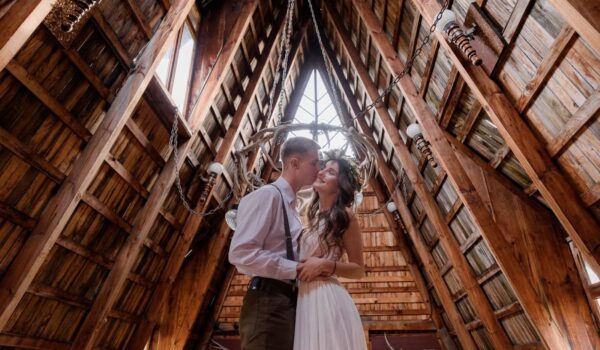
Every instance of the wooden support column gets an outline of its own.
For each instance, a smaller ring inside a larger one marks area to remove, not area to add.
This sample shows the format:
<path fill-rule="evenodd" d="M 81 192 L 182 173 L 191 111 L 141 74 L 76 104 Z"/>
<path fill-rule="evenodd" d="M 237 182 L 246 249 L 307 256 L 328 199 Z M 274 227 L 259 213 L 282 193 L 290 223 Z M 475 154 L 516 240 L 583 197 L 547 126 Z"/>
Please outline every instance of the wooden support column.
<path fill-rule="evenodd" d="M 574 349 L 579 349 L 579 344 L 592 344 L 592 348 L 598 348 L 599 340 L 596 333 L 592 314 L 568 244 L 563 237 L 563 233 L 552 214 L 538 202 L 524 194 L 520 189 L 486 163 L 471 150 L 457 140 L 451 134 L 446 134 L 456 155 L 474 184 L 477 191 L 483 199 L 495 222 L 508 240 L 516 259 L 516 263 L 522 267 L 539 295 L 543 308 L 548 310 L 564 332 L 565 341 L 568 338 Z"/>
<path fill-rule="evenodd" d="M 406 202 L 395 190 L 396 186 L 396 182 L 391 171 L 381 153 L 377 153 L 378 165 L 378 169 L 388 193 L 394 193 L 394 200 L 398 207 L 401 217 L 414 244 L 419 257 L 431 279 L 431 281 L 439 296 L 445 311 L 456 332 L 458 338 L 460 342 L 465 349 L 478 349 L 464 324 L 456 306 L 453 301 L 452 296 L 439 271 L 434 260 L 419 233 Z M 327 58 L 334 70 L 334 73 L 342 88 L 344 94 L 354 115 L 360 114 L 360 108 L 357 103 L 354 94 L 339 65 L 331 48 L 326 46 Z M 364 116 L 356 118 L 361 132 L 374 142 L 373 137 L 373 130 L 368 125 Z M 352 121 L 346 120 L 346 125 L 353 125 Z"/>
<path fill-rule="evenodd" d="M 180 1 L 169 12 L 138 62 L 137 66 L 131 71 L 96 132 L 73 166 L 71 171 L 52 200 L 41 214 L 40 220 L 0 283 L 0 330 L 4 327 L 69 219 L 73 213 L 82 195 L 95 176 L 118 136 L 135 109 L 161 58 L 176 35 L 172 28 L 179 28 L 183 23 L 193 3 Z"/>
<path fill-rule="evenodd" d="M 528 275 L 526 270 L 518 263 L 518 259 L 499 223 L 494 222 L 493 214 L 489 212 L 466 170 L 461 163 L 427 106 L 424 100 L 420 98 L 410 77 L 405 77 L 398 84 L 415 116 L 421 125 L 426 138 L 432 145 L 433 151 L 439 163 L 443 166 L 456 189 L 461 200 L 472 216 L 473 220 L 485 239 L 531 321 L 538 331 L 544 343 L 550 348 L 573 349 L 592 348 L 597 341 L 597 336 L 577 336 L 571 331 L 585 325 L 570 317 L 559 317 L 545 306 L 543 298 L 534 287 L 532 281 L 536 276 Z M 373 38 L 373 42 L 385 58 L 385 63 L 390 71 L 398 75 L 404 68 L 381 29 L 381 25 L 374 14 L 364 1 L 352 0 L 361 14 L 368 32 Z M 477 71 L 481 79 L 475 85 L 471 75 L 466 74 L 465 66 L 461 65 L 456 67 L 472 90 L 482 89 L 491 82 L 482 69 L 478 67 L 474 70 L 470 66 L 471 72 Z M 527 128 L 513 108 L 506 104 L 502 104 L 506 116 L 508 107 L 517 117 L 509 127 L 513 127 L 520 122 L 523 128 Z M 491 104 L 484 98 L 479 99 L 490 113 L 498 115 L 498 111 L 493 112 L 493 107 L 497 107 L 501 104 Z M 502 100 L 507 101 L 503 93 L 496 91 L 488 97 L 498 102 Z M 546 177 L 564 180 L 558 172 L 547 169 Z M 436 12 L 428 13 L 423 17 L 429 21 Z M 409 176 L 411 165 L 403 162 Z M 443 37 L 438 37 L 442 45 L 448 45 Z M 425 5 L 417 2 L 417 6 L 421 11 Z M 395 131 L 387 126 L 383 125 L 391 133 Z M 520 135 L 524 137 L 518 141 L 527 140 L 527 135 Z M 520 149 L 510 147 L 515 153 Z M 420 186 L 414 186 L 418 194 Z M 469 277 L 459 271 L 461 277 Z M 420 196 L 422 201 L 430 199 Z M 451 56 L 458 57 L 450 50 Z M 435 201 L 429 205 L 436 206 Z M 426 208 L 429 204 L 423 203 Z M 459 60 L 456 64 L 462 64 Z M 596 239 L 600 239 L 596 233 Z M 483 97 L 480 92 L 479 97 Z"/>
<path fill-rule="evenodd" d="M 213 309 L 210 314 L 210 318 L 207 322 L 204 328 L 204 333 L 199 343 L 199 349 L 207 349 L 213 334 L 213 326 L 218 320 L 224 305 L 226 298 L 227 300 L 228 292 L 230 287 L 237 270 L 234 265 L 229 265 L 228 270 L 225 277 Z"/>
<path fill-rule="evenodd" d="M 50 11 L 56 0 L 29 0 L 25 1 L 17 1 L 0 19 L 0 57 L 0 72 L 8 64 L 42 22 L 46 16 Z"/>
<path fill-rule="evenodd" d="M 222 224 L 217 235 L 211 238 L 210 249 L 204 249 L 199 254 L 195 254 L 189 264 L 178 274 L 193 237 L 197 231 L 202 219 L 192 214 L 188 220 L 182 234 L 183 238 L 179 240 L 166 268 L 161 276 L 159 284 L 152 297 L 144 320 L 132 338 L 131 349 L 143 349 L 155 325 L 160 323 L 157 341 L 160 348 L 174 349 L 183 348 L 188 337 L 211 280 L 215 272 L 219 254 L 227 245 L 230 234 L 228 226 Z M 257 66 L 229 128 L 224 140 L 214 160 L 224 164 L 233 150 L 235 138 L 239 133 L 239 126 L 246 115 L 257 90 L 256 88 L 268 66 L 269 56 L 275 45 L 283 24 L 283 16 L 275 28 L 280 28 L 273 33 Z M 294 39 L 294 60 L 302 38 L 298 38 Z M 253 169 L 257 154 L 249 160 L 249 169 Z M 169 299 L 173 304 L 165 309 L 169 293 L 177 297 Z M 203 214 L 206 206 L 195 209 Z"/>
<path fill-rule="evenodd" d="M 523 167 L 535 186 L 558 218 L 564 228 L 576 244 L 578 248 L 591 264 L 600 270 L 600 226 L 577 195 L 577 191 L 570 185 L 551 159 L 543 144 L 539 141 L 495 82 L 489 78 L 482 68 L 465 63 L 461 57 L 447 41 L 441 33 L 436 32 L 437 38 L 452 60 L 462 77 L 497 127 L 499 132 Z M 380 50 L 387 58 L 388 66 L 392 72 L 397 73 L 404 67 L 387 41 L 382 38 L 378 41 Z M 415 5 L 428 23 L 432 23 L 434 18 L 440 9 L 439 5 L 432 1 L 424 2 L 416 1 Z M 422 123 L 426 138 L 435 138 L 426 125 Z M 587 1 L 571 0 L 556 0 L 561 3 L 579 3 L 583 5 Z M 372 23 L 371 30 L 375 29 L 378 24 L 376 19 Z M 401 87 L 407 85 L 408 81 L 400 84 Z M 409 93 L 403 88 L 404 94 Z M 362 0 L 355 3 L 361 4 Z"/>
<path fill-rule="evenodd" d="M 466 259 L 463 255 L 448 226 L 433 196 L 428 189 L 417 166 L 414 162 L 408 148 L 399 135 L 391 117 L 385 107 L 377 106 L 376 110 L 384 127 L 390 137 L 394 149 L 404 167 L 405 171 L 422 203 L 427 216 L 436 230 L 443 247 L 454 268 L 459 276 L 476 312 L 497 348 L 510 348 L 511 344 L 505 332 L 493 312 L 492 306 L 484 293 Z M 341 35 L 341 41 L 354 67 L 366 90 L 369 99 L 373 101 L 378 97 L 378 91 L 368 74 L 366 69 L 360 60 L 357 52 L 348 39 L 348 35 L 343 26 L 343 22 L 332 7 L 325 5 L 336 30 Z M 412 85 L 414 91 L 412 96 L 405 95 L 407 103 L 411 104 L 411 99 L 419 98 L 434 124 L 439 128 L 433 117 L 416 90 L 411 79 L 407 77 Z M 359 8 L 359 13 L 365 16 L 363 8 Z M 422 110 L 415 113 L 426 112 Z M 366 29 L 370 30 L 368 24 Z"/>

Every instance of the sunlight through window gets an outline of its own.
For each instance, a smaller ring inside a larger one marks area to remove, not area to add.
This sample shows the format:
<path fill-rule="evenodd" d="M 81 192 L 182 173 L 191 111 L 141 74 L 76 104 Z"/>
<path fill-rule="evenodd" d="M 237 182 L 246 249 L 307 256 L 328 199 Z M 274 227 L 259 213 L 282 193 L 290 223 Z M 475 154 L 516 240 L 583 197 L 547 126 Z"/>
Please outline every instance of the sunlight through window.
<path fill-rule="evenodd" d="M 340 118 L 336 112 L 335 107 L 322 78 L 317 70 L 313 70 L 305 89 L 292 123 L 301 124 L 326 124 L 334 126 L 342 126 Z M 322 151 L 347 147 L 346 155 L 350 156 L 354 156 L 353 150 L 344 136 L 338 132 L 326 132 L 319 130 L 298 130 L 300 131 L 290 132 L 288 136 L 300 136 L 310 138 L 316 141 L 322 147 Z"/>

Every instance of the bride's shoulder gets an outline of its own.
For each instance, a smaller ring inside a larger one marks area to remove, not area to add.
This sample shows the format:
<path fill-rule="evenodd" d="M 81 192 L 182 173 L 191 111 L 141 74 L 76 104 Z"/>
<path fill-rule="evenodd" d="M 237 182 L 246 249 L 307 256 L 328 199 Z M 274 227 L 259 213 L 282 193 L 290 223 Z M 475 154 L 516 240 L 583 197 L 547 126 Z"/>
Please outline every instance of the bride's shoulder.
<path fill-rule="evenodd" d="M 352 209 L 347 207 L 348 208 L 345 208 L 347 214 L 351 222 L 352 221 L 356 220 L 356 215 Z"/>

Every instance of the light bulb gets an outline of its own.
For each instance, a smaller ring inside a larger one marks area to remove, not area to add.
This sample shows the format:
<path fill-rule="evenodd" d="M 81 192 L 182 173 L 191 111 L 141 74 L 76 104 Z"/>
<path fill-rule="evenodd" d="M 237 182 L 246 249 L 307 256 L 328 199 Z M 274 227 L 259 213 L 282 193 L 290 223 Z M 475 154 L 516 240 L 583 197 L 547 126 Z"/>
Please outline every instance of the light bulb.
<path fill-rule="evenodd" d="M 411 123 L 407 128 L 406 132 L 408 136 L 408 137 L 413 138 L 418 135 L 422 133 L 421 130 L 420 126 L 416 123 Z"/>
<path fill-rule="evenodd" d="M 445 32 L 448 25 L 452 23 L 452 22 L 456 23 L 456 16 L 453 11 L 447 9 L 442 12 L 442 16 L 436 26 L 436 30 L 443 32 Z"/>
<path fill-rule="evenodd" d="M 224 170 L 223 165 L 217 162 L 214 162 L 210 164 L 207 170 L 209 173 L 213 173 L 217 175 L 220 175 L 223 171 Z"/>
<path fill-rule="evenodd" d="M 387 208 L 388 212 L 392 213 L 396 211 L 397 209 L 397 208 L 394 202 L 392 201 L 388 203 L 387 204 Z"/>
<path fill-rule="evenodd" d="M 237 213 L 237 207 L 234 207 L 226 212 L 225 217 L 226 222 L 230 229 L 234 231 L 236 230 L 237 225 L 236 221 Z"/>
<path fill-rule="evenodd" d="M 355 192 L 355 196 L 354 203 L 355 207 L 359 207 L 363 200 L 363 196 L 362 192 Z"/>

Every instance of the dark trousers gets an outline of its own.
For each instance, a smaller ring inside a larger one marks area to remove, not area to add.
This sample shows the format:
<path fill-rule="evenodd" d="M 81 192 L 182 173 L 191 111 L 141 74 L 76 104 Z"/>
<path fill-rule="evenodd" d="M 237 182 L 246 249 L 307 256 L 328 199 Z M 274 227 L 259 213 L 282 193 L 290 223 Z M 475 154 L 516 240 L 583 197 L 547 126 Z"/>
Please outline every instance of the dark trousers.
<path fill-rule="evenodd" d="M 240 318 L 241 350 L 264 350 L 268 349 L 279 350 L 292 350 L 293 346 L 295 320 L 296 300 L 297 294 L 292 285 L 278 280 L 256 277 L 251 280 L 243 301 Z"/>

